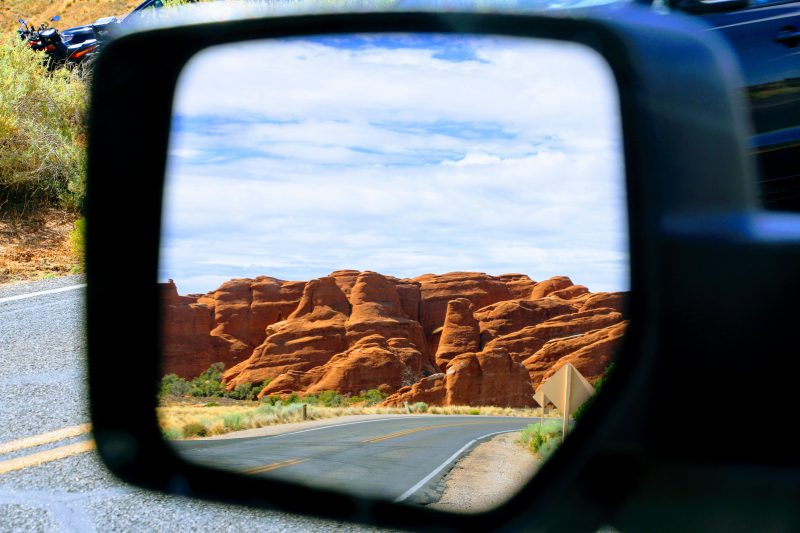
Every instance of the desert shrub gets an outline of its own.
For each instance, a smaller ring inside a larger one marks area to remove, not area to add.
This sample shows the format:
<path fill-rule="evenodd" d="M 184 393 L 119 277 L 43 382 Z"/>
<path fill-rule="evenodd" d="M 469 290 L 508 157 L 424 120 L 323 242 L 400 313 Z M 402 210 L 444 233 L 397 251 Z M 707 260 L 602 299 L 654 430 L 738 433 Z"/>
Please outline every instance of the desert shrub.
<path fill-rule="evenodd" d="M 480 415 L 480 410 L 478 409 L 470 409 L 468 412 L 469 415 Z"/>
<path fill-rule="evenodd" d="M 167 440 L 173 440 L 182 439 L 183 435 L 182 431 L 176 428 L 167 428 L 162 431 L 163 437 Z"/>
<path fill-rule="evenodd" d="M 360 392 L 362 394 L 350 396 L 347 400 L 348 404 L 363 403 L 367 406 L 372 406 L 381 402 L 385 399 L 386 395 L 381 392 L 377 389 L 368 389 L 370 390 Z"/>
<path fill-rule="evenodd" d="M 161 380 L 159 390 L 159 395 L 163 397 L 168 395 L 177 396 L 183 396 L 189 394 L 192 386 L 184 379 L 174 374 L 166 374 Z"/>
<path fill-rule="evenodd" d="M 237 385 L 232 391 L 225 392 L 224 395 L 230 398 L 240 400 L 254 400 L 263 387 L 262 383 L 258 382 L 256 383 L 246 383 Z"/>
<path fill-rule="evenodd" d="M 306 395 L 302 400 L 313 405 L 319 405 L 327 407 L 343 407 L 347 405 L 348 401 L 343 395 L 335 391 L 322 391 L 314 395 Z"/>
<path fill-rule="evenodd" d="M 83 272 L 83 267 L 85 251 L 85 240 L 86 222 L 84 218 L 80 218 L 74 222 L 73 227 L 69 234 L 68 238 L 69 246 L 74 258 L 79 261 L 80 266 L 78 270 Z"/>
<path fill-rule="evenodd" d="M 215 402 L 209 402 L 205 404 L 204 407 L 218 407 L 219 405 L 219 403 Z"/>
<path fill-rule="evenodd" d="M 545 441 L 540 445 L 538 449 L 538 453 L 541 459 L 547 459 L 559 446 L 561 443 L 560 434 L 559 432 L 559 436 L 551 438 Z"/>
<path fill-rule="evenodd" d="M 521 432 L 520 441 L 528 447 L 533 453 L 541 453 L 542 447 L 547 443 L 551 441 L 555 441 L 554 446 L 560 443 L 560 438 L 562 430 L 560 423 L 549 422 L 544 424 L 530 424 Z"/>
<path fill-rule="evenodd" d="M 185 424 L 184 424 L 181 431 L 184 437 L 184 438 L 195 437 L 203 437 L 208 436 L 208 430 L 205 425 L 199 422 L 190 422 Z"/>
<path fill-rule="evenodd" d="M 223 425 L 227 430 L 234 431 L 240 430 L 245 428 L 245 422 L 244 418 L 241 414 L 237 413 L 226 414 L 223 418 Z"/>
<path fill-rule="evenodd" d="M 211 365 L 208 369 L 192 380 L 190 384 L 191 388 L 190 394 L 194 396 L 205 397 L 210 397 L 215 396 L 220 397 L 225 396 L 226 390 L 222 383 L 222 374 L 224 370 L 224 363 L 216 363 Z"/>
<path fill-rule="evenodd" d="M 86 139 L 85 116 L 88 98 L 87 83 L 80 73 L 62 69 L 48 74 L 40 54 L 32 51 L 12 32 L 0 34 L 0 143 L 0 204 L 8 208 L 31 211 L 47 205 L 56 205 L 77 211 L 82 210 L 85 196 L 85 151 Z"/>
<path fill-rule="evenodd" d="M 273 406 L 277 404 L 282 404 L 282 401 L 279 395 L 266 395 L 261 398 L 261 403 L 269 406 Z"/>
<path fill-rule="evenodd" d="M 415 402 L 414 404 L 410 405 L 409 410 L 410 412 L 415 413 L 424 413 L 428 411 L 428 404 L 424 402 Z"/>

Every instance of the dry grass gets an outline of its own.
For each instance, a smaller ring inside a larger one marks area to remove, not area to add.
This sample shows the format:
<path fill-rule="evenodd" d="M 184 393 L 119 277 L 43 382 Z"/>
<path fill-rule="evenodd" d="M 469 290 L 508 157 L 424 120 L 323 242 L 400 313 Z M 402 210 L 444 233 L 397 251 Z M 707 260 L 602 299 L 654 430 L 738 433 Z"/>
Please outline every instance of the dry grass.
<path fill-rule="evenodd" d="M 80 259 L 72 248 L 69 237 L 78 215 L 70 211 L 54 209 L 45 209 L 37 213 L 25 215 L 14 215 L 0 210 L 0 284 L 19 281 L 32 280 L 72 273 L 80 269 Z"/>
<path fill-rule="evenodd" d="M 62 19 L 53 25 L 60 29 L 64 29 L 93 22 L 99 18 L 109 16 L 115 16 L 120 17 L 127 14 L 144 0 L 3 0 L 0 4 L 0 30 L 13 30 L 18 26 L 16 22 L 18 15 L 29 20 L 37 25 L 41 22 L 50 19 L 57 14 Z"/>
<path fill-rule="evenodd" d="M 229 402 L 225 405 L 213 405 L 220 401 L 216 398 L 209 398 L 207 402 L 190 404 L 185 403 L 185 399 L 169 402 L 156 410 L 163 434 L 168 438 L 173 439 L 197 435 L 184 435 L 184 429 L 199 424 L 204 428 L 204 436 L 219 435 L 235 431 L 303 421 L 302 404 L 272 405 L 245 401 Z M 517 409 L 488 406 L 482 407 L 459 406 L 435 407 L 428 408 L 427 414 L 448 415 L 469 415 L 514 416 L 524 417 L 541 416 L 541 409 Z M 308 420 L 314 420 L 352 415 L 405 414 L 405 408 L 352 406 L 344 407 L 327 407 L 307 405 Z M 545 416 L 557 416 L 554 412 Z"/>

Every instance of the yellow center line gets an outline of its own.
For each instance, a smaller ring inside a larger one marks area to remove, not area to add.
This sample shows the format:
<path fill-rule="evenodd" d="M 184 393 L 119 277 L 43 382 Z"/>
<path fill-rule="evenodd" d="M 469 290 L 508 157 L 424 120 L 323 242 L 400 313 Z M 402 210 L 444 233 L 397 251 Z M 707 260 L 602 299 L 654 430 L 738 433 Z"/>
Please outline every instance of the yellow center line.
<path fill-rule="evenodd" d="M 79 425 L 64 428 L 54 431 L 16 440 L 0 443 L 0 455 L 23 449 L 34 447 L 87 433 L 91 430 L 91 424 L 87 423 Z"/>
<path fill-rule="evenodd" d="M 504 421 L 486 421 L 484 422 L 470 422 L 454 424 L 446 424 L 426 426 L 401 431 L 369 439 L 361 442 L 366 443 L 374 443 L 411 434 L 416 432 L 434 429 L 462 426 L 473 425 L 498 424 L 504 424 L 508 422 Z"/>
<path fill-rule="evenodd" d="M 32 454 L 27 455 L 13 459 L 0 462 L 0 475 L 13 471 L 39 465 L 48 462 L 93 450 L 96 446 L 94 440 L 86 440 L 80 442 Z"/>
<path fill-rule="evenodd" d="M 256 474 L 262 473 L 274 470 L 281 468 L 292 466 L 298 464 L 308 461 L 310 459 L 291 459 L 287 460 L 247 469 L 241 470 L 238 473 L 251 475 Z"/>

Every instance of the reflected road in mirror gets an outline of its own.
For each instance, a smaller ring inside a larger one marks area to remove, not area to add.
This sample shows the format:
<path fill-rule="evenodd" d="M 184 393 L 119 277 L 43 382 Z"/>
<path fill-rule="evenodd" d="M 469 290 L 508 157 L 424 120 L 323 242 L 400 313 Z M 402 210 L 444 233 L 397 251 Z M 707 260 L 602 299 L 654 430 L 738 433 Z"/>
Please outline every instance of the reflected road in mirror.
<path fill-rule="evenodd" d="M 518 431 L 529 424 L 538 423 L 538 418 L 496 417 L 408 416 L 396 415 L 392 418 L 384 416 L 375 419 L 344 422 L 331 422 L 304 429 L 276 426 L 281 433 L 260 437 L 232 437 L 224 439 L 176 442 L 176 447 L 186 458 L 220 468 L 250 475 L 268 475 L 282 479 L 301 482 L 322 488 L 345 490 L 365 497 L 378 497 L 400 502 L 427 504 L 437 502 L 439 494 L 438 486 L 453 463 L 467 447 L 496 435 Z"/>

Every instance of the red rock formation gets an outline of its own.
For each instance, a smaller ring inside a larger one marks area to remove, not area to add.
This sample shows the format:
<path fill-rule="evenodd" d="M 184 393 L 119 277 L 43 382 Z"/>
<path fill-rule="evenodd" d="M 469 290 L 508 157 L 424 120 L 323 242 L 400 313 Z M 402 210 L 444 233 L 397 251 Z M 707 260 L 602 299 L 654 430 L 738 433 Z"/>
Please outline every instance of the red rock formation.
<path fill-rule="evenodd" d="M 427 336 L 443 325 L 448 302 L 456 298 L 467 298 L 477 310 L 500 301 L 511 299 L 511 295 L 507 284 L 491 276 L 481 273 L 459 272 L 453 272 L 442 275 L 427 274 L 412 279 L 419 282 L 422 298 L 420 320 Z"/>
<path fill-rule="evenodd" d="M 403 406 L 405 402 L 412 404 L 416 402 L 424 402 L 430 405 L 444 405 L 445 393 L 445 373 L 438 373 L 423 378 L 413 385 L 401 387 L 395 394 L 388 397 L 381 405 L 392 407 Z"/>
<path fill-rule="evenodd" d="M 336 355 L 318 373 L 322 375 L 307 390 L 308 394 L 329 390 L 334 390 L 344 394 L 357 394 L 363 391 L 382 387 L 389 390 L 397 390 L 403 385 L 405 376 L 413 376 L 413 382 L 422 375 L 423 368 L 429 370 L 429 364 L 416 347 L 405 339 L 386 339 L 378 334 L 360 339 L 344 353 Z"/>
<path fill-rule="evenodd" d="M 420 320 L 421 292 L 419 283 L 409 280 L 395 280 L 395 282 L 401 306 L 407 317 L 417 322 L 421 321 Z"/>
<path fill-rule="evenodd" d="M 599 308 L 609 308 L 614 309 L 619 312 L 624 312 L 624 301 L 626 293 L 620 292 L 615 292 L 611 293 L 605 292 L 601 292 L 592 294 L 586 299 L 581 308 L 581 311 L 586 311 Z"/>
<path fill-rule="evenodd" d="M 227 367 L 245 359 L 252 351 L 253 345 L 248 342 L 250 334 L 250 306 L 252 302 L 252 294 L 250 288 L 252 280 L 248 279 L 234 279 L 222 284 L 214 293 L 214 320 L 215 326 L 211 333 L 214 338 L 214 342 L 219 351 L 219 360 L 225 361 Z"/>
<path fill-rule="evenodd" d="M 247 343 L 253 346 L 257 346 L 263 342 L 266 336 L 266 327 L 270 325 L 284 320 L 293 313 L 300 301 L 305 287 L 305 282 L 284 281 L 269 277 L 258 277 L 251 284 L 252 302 L 251 300 L 248 334 Z"/>
<path fill-rule="evenodd" d="M 330 276 L 307 282 L 301 300 L 296 310 L 284 321 L 268 326 L 266 332 L 267 336 L 264 342 L 254 350 L 249 358 L 225 372 L 224 381 L 230 389 L 240 384 L 261 382 L 269 378 L 274 378 L 290 370 L 300 370 L 305 371 L 325 363 L 333 356 L 346 348 L 345 325 L 350 305 L 342 292 Z"/>
<path fill-rule="evenodd" d="M 573 300 L 581 296 L 588 294 L 589 292 L 588 288 L 582 285 L 571 285 L 571 286 L 558 290 L 552 292 L 547 296 L 555 297 L 567 300 Z"/>
<path fill-rule="evenodd" d="M 611 326 L 575 337 L 554 340 L 547 343 L 533 355 L 523 362 L 530 375 L 532 384 L 535 388 L 552 375 L 562 366 L 568 362 L 572 363 L 590 382 L 600 377 L 611 361 L 623 337 L 628 321 L 624 321 Z"/>
<path fill-rule="evenodd" d="M 505 350 L 496 349 L 477 353 L 464 353 L 453 359 L 448 366 L 443 378 L 433 376 L 426 378 L 409 388 L 401 389 L 398 393 L 387 398 L 382 405 L 395 406 L 422 401 L 434 405 L 466 405 L 477 406 L 486 405 L 506 407 L 531 407 L 535 405 L 530 378 L 524 366 L 514 361 Z"/>
<path fill-rule="evenodd" d="M 556 291 L 572 286 L 573 284 L 570 278 L 565 276 L 556 276 L 540 282 L 536 284 L 530 294 L 530 299 L 537 299 L 542 298 Z"/>
<path fill-rule="evenodd" d="M 435 358 L 437 366 L 443 371 L 453 358 L 463 353 L 480 351 L 480 333 L 479 324 L 473 315 L 473 307 L 469 300 L 462 298 L 449 300 L 445 320 Z"/>
<path fill-rule="evenodd" d="M 507 300 L 479 309 L 475 313 L 475 317 L 480 324 L 482 346 L 485 346 L 497 337 L 511 333 L 526 327 L 535 325 L 553 317 L 573 313 L 577 308 L 568 301 L 552 297 L 535 300 Z"/>
<path fill-rule="evenodd" d="M 504 274 L 497 277 L 497 279 L 505 283 L 509 291 L 511 298 L 516 299 L 524 299 L 529 298 L 536 282 L 528 276 L 524 274 Z"/>
<path fill-rule="evenodd" d="M 348 345 L 352 345 L 362 338 L 376 334 L 381 336 L 385 339 L 396 338 L 404 338 L 412 342 L 421 353 L 427 353 L 426 344 L 420 324 L 408 317 L 402 306 L 397 289 L 396 283 L 377 273 L 367 271 L 361 273 L 351 290 L 350 299 L 352 311 L 346 325 Z"/>
<path fill-rule="evenodd" d="M 360 273 L 358 270 L 337 270 L 328 275 L 335 280 L 337 285 L 349 300 L 350 292 Z"/>
<path fill-rule="evenodd" d="M 601 329 L 622 321 L 622 314 L 606 307 L 594 310 L 562 315 L 550 319 L 533 326 L 529 326 L 496 338 L 487 344 L 485 348 L 505 348 L 516 361 L 521 362 L 533 355 L 548 342 L 554 339 L 581 335 L 590 331 Z"/>
<path fill-rule="evenodd" d="M 194 303 L 195 299 L 178 295 L 176 285 L 169 279 L 169 283 L 159 284 L 162 297 L 164 318 L 162 331 L 163 341 L 162 374 L 173 373 L 185 378 L 194 378 L 212 364 L 218 361 L 217 352 L 212 344 L 210 334 L 212 326 L 212 312 L 206 305 Z"/>
<path fill-rule="evenodd" d="M 433 370 L 428 361 L 410 341 L 400 338 L 386 339 L 380 335 L 372 335 L 360 339 L 344 352 L 334 355 L 326 364 L 314 368 L 306 372 L 291 370 L 274 379 L 260 392 L 259 397 L 266 395 L 294 392 L 314 393 L 331 390 L 344 394 L 358 394 L 364 390 L 377 389 L 387 392 L 394 392 L 406 384 L 415 382 L 422 376 L 429 373 Z"/>
<path fill-rule="evenodd" d="M 228 387 L 271 380 L 260 394 L 312 393 L 330 389 L 348 395 L 375 388 L 393 394 L 387 404 L 400 405 L 405 401 L 438 404 L 533 406 L 532 389 L 566 362 L 572 363 L 591 380 L 599 376 L 608 364 L 625 330 L 621 311 L 624 293 L 590 293 L 586 287 L 574 285 L 568 277 L 556 277 L 537 283 L 521 273 L 495 277 L 480 273 L 429 274 L 412 279 L 397 279 L 368 271 L 342 270 L 309 282 L 288 282 L 269 277 L 231 280 L 207 295 L 179 296 L 173 283 L 161 285 L 164 317 L 164 372 L 194 377 L 219 360 L 229 367 L 223 378 Z"/>

